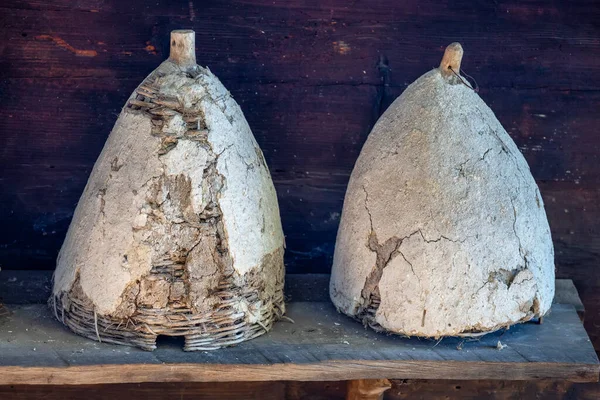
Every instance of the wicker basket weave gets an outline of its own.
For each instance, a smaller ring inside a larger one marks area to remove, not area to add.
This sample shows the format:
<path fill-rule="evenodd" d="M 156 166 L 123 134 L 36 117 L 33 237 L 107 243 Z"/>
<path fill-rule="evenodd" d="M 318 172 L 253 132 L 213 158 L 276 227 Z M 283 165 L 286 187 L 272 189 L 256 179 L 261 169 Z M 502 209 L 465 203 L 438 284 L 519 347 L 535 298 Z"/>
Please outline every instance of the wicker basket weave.
<path fill-rule="evenodd" d="M 216 296 L 222 300 L 217 309 L 210 313 L 202 315 L 196 314 L 190 309 L 185 307 L 164 309 L 138 308 L 134 315 L 125 319 L 101 316 L 96 314 L 91 303 L 71 296 L 51 296 L 49 304 L 57 319 L 79 335 L 102 342 L 125 345 L 133 345 L 148 351 L 156 349 L 156 340 L 159 335 L 174 336 L 183 336 L 185 340 L 184 351 L 213 350 L 237 344 L 259 336 L 271 329 L 273 323 L 284 314 L 283 286 L 277 291 L 280 295 L 268 304 L 263 305 L 256 291 L 233 287 L 229 280 L 220 282 Z M 257 306 L 261 305 L 262 313 L 254 323 L 247 322 L 246 314 L 235 309 L 240 297 L 244 298 L 248 304 Z"/>

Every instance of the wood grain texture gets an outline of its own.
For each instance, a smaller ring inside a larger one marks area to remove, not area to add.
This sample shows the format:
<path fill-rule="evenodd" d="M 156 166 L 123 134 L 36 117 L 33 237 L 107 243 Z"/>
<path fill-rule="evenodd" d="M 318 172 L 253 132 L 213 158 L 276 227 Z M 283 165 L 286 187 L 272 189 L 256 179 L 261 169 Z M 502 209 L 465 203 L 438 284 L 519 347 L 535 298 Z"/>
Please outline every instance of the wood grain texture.
<path fill-rule="evenodd" d="M 439 64 L 445 45 L 459 40 L 466 50 L 461 68 L 476 79 L 482 95 L 524 153 L 544 197 L 555 244 L 559 277 L 573 278 L 588 309 L 586 328 L 600 350 L 600 231 L 596 222 L 600 219 L 600 142 L 597 133 L 600 104 L 600 25 L 600 8 L 594 1 L 458 1 L 452 2 L 384 0 L 366 3 L 328 0 L 318 2 L 253 0 L 212 2 L 132 1 L 5 0 L 0 6 L 0 251 L 0 266 L 17 269 L 51 269 L 85 182 L 122 105 L 136 85 L 168 55 L 170 30 L 181 28 L 195 29 L 198 63 L 209 66 L 238 100 L 266 157 L 277 187 L 288 248 L 286 260 L 289 273 L 328 272 L 347 180 L 365 138 L 378 117 L 412 80 Z"/>
<path fill-rule="evenodd" d="M 11 315 L 0 320 L 0 384 L 24 385 L 47 384 L 63 385 L 155 382 L 221 382 L 244 381 L 310 381 L 368 379 L 503 379 L 507 380 L 558 379 L 581 382 L 597 382 L 600 369 L 597 357 L 573 307 L 569 305 L 554 305 L 544 324 L 528 323 L 515 326 L 506 331 L 489 334 L 477 340 L 446 338 L 440 342 L 380 334 L 364 328 L 358 323 L 336 312 L 330 303 L 289 303 L 287 315 L 295 322 L 278 322 L 269 334 L 233 347 L 210 352 L 181 352 L 181 342 L 174 339 L 164 340 L 153 353 L 135 348 L 99 343 L 75 335 L 62 326 L 44 305 L 11 306 Z M 505 347 L 498 349 L 499 340 Z"/>
<path fill-rule="evenodd" d="M 392 379 L 435 379 L 439 378 L 459 380 L 464 379 L 492 379 L 517 380 L 557 379 L 575 382 L 596 382 L 598 373 L 597 368 L 538 363 L 534 367 L 516 368 L 509 363 L 481 363 L 465 370 L 463 364 L 454 362 L 441 362 L 429 361 L 425 362 L 367 361 L 362 360 L 358 362 L 322 362 L 317 365 L 299 365 L 295 364 L 277 365 L 257 365 L 252 367 L 233 365 L 198 365 L 194 364 L 158 365 L 105 365 L 82 367 L 52 367 L 8 368 L 0 367 L 2 375 L 0 384 L 17 385 L 36 385 L 41 384 L 62 385 L 163 382 L 242 382 L 290 380 L 307 381 L 358 379 L 377 379 L 383 376 L 388 376 Z"/>

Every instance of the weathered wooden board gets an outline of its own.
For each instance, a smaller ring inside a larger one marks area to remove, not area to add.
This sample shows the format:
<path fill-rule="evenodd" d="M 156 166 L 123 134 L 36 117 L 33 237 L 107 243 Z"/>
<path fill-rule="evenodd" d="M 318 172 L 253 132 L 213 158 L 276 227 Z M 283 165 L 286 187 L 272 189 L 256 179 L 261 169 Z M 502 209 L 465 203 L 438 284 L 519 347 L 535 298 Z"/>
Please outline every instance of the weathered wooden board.
<path fill-rule="evenodd" d="M 553 302 L 559 304 L 569 304 L 573 306 L 577 312 L 581 320 L 583 321 L 585 316 L 585 309 L 572 280 L 568 279 L 557 279 L 555 282 L 555 296 Z"/>
<path fill-rule="evenodd" d="M 600 350 L 600 275 L 596 273 L 600 254 L 600 141 L 596 132 L 600 121 L 600 41 L 600 6 L 589 0 L 466 1 L 440 2 L 429 0 L 352 2 L 338 0 L 304 1 L 229 0 L 217 2 L 130 1 L 4 0 L 0 6 L 0 267 L 23 269 L 51 269 L 83 186 L 119 111 L 131 91 L 168 53 L 168 32 L 174 28 L 194 28 L 197 32 L 198 60 L 211 68 L 223 81 L 241 105 L 271 168 L 279 197 L 288 250 L 285 258 L 290 273 L 328 272 L 346 184 L 355 159 L 374 121 L 410 82 L 438 63 L 445 45 L 456 39 L 466 48 L 464 69 L 478 81 L 480 92 L 526 156 L 544 197 L 555 243 L 559 277 L 574 278 L 587 308 L 586 326 Z"/>
<path fill-rule="evenodd" d="M 569 305 L 555 305 L 543 324 L 529 323 L 516 326 L 508 330 L 487 335 L 478 340 L 447 338 L 441 341 L 410 339 L 379 334 L 336 312 L 331 303 L 289 303 L 287 315 L 296 322 L 279 322 L 269 334 L 237 346 L 217 351 L 188 353 L 181 351 L 181 342 L 166 338 L 155 352 L 146 352 L 135 348 L 98 343 L 75 335 L 62 326 L 44 305 L 11 306 L 12 314 L 0 321 L 0 384 L 86 384 L 187 381 L 192 382 L 301 380 L 305 381 L 390 378 L 399 379 L 421 378 L 426 379 L 502 379 L 513 380 L 550 378 L 577 381 L 597 381 L 600 368 L 596 354 L 573 307 Z M 499 340 L 508 347 L 498 349 Z"/>

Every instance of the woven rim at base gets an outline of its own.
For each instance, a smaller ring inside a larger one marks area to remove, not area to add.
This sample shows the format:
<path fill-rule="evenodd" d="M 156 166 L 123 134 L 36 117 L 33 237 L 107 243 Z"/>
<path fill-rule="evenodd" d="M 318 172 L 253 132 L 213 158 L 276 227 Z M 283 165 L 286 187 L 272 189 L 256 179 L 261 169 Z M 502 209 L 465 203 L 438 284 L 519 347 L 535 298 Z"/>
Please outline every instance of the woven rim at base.
<path fill-rule="evenodd" d="M 185 340 L 184 351 L 214 350 L 224 347 L 234 345 L 259 336 L 270 330 L 274 322 L 282 316 L 284 311 L 283 290 L 279 289 L 272 300 L 264 303 L 260 302 L 257 291 L 251 291 L 242 296 L 230 297 L 210 313 L 198 314 L 187 308 L 173 309 L 151 309 L 139 308 L 131 318 L 121 319 L 97 314 L 92 306 L 81 300 L 67 295 L 61 296 L 53 295 L 49 301 L 49 305 L 56 318 L 76 333 L 87 338 L 102 342 L 125 345 L 132 345 L 148 351 L 156 350 L 156 340 L 159 335 L 172 336 L 183 336 Z M 249 305 L 249 309 L 259 309 L 260 313 L 249 320 L 249 312 L 242 312 L 234 308 L 232 304 L 241 300 Z"/>

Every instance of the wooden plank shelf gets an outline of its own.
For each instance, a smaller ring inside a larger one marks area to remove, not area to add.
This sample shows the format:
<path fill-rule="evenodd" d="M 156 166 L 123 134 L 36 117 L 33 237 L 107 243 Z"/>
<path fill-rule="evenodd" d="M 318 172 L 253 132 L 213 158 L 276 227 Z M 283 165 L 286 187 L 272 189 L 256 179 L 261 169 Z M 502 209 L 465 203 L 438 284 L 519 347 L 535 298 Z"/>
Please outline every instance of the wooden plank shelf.
<path fill-rule="evenodd" d="M 545 318 L 543 324 L 526 323 L 473 340 L 457 338 L 445 338 L 441 342 L 381 334 L 365 328 L 359 323 L 337 312 L 331 303 L 322 301 L 291 301 L 287 314 L 295 322 L 279 321 L 269 334 L 233 347 L 209 352 L 183 352 L 178 339 L 166 338 L 153 353 L 134 348 L 95 342 L 75 335 L 56 321 L 47 307 L 41 304 L 9 305 L 10 314 L 0 319 L 0 385 L 62 384 L 66 385 L 120 383 L 165 382 L 278 381 L 282 380 L 303 381 L 375 379 L 498 379 L 506 380 L 559 379 L 582 382 L 598 381 L 600 368 L 597 357 L 573 304 L 554 304 L 550 315 Z M 289 284 L 290 292 L 300 298 L 303 290 L 311 286 L 319 293 L 319 283 L 325 281 L 327 277 L 304 277 Z M 557 299 L 577 299 L 576 295 L 559 293 Z M 573 290 L 574 286 L 564 283 L 561 290 Z"/>

